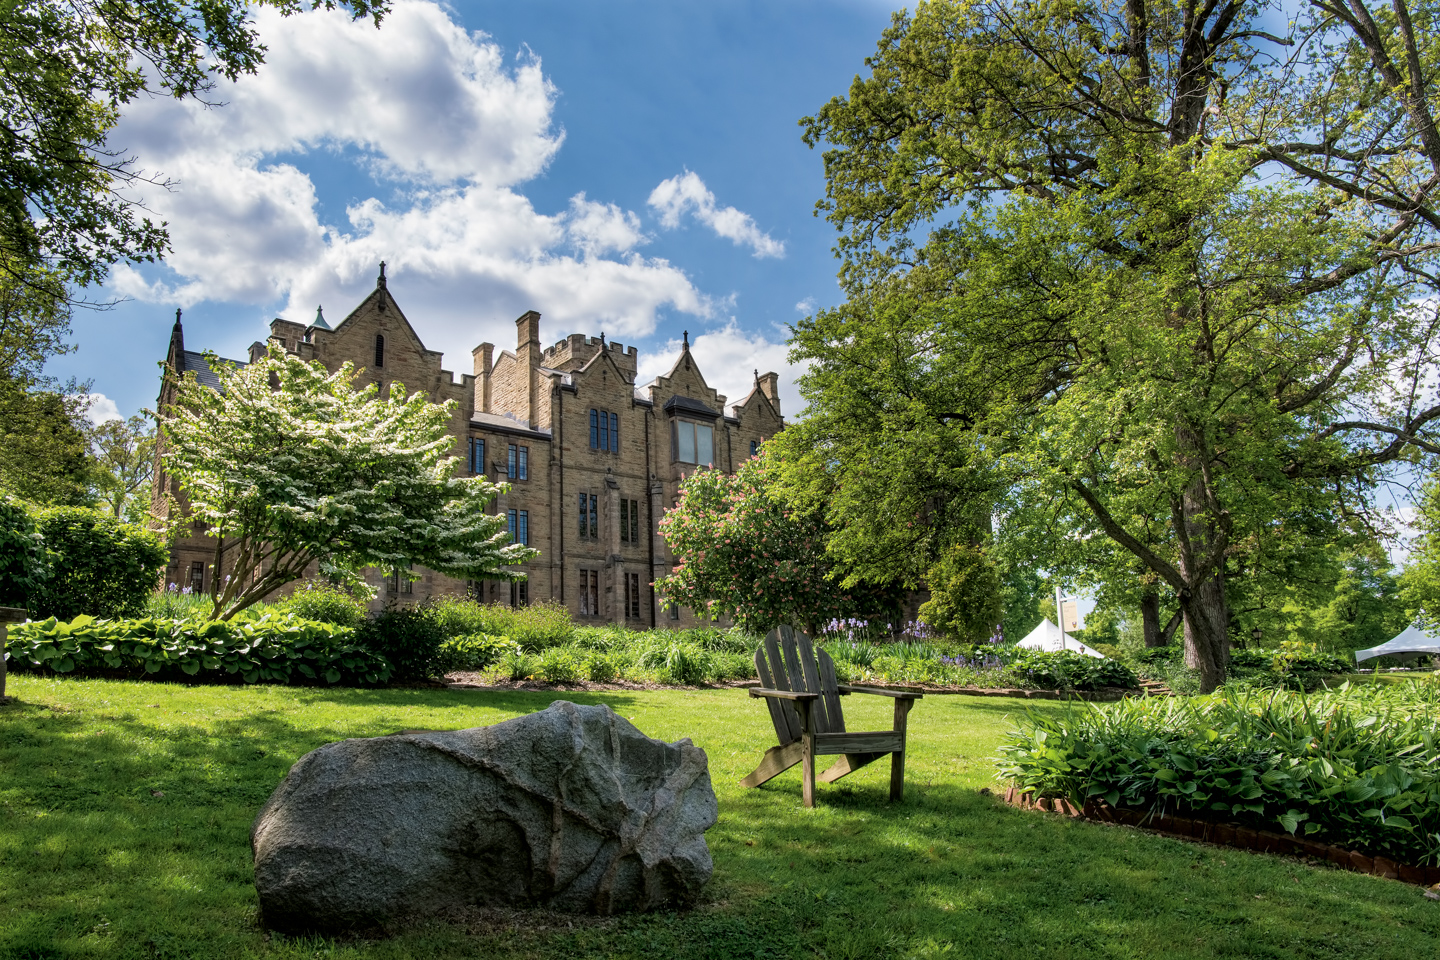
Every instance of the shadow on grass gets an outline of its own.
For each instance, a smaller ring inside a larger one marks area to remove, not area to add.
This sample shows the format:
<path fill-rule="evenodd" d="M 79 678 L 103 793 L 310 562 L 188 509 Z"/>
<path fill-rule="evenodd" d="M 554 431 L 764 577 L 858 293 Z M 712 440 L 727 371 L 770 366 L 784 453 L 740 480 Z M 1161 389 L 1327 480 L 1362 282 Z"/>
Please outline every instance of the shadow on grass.
<path fill-rule="evenodd" d="M 26 701 L 0 710 L 0 891 L 0 958 L 312 957 L 318 954 L 388 957 L 941 957 L 1365 957 L 1430 955 L 1440 931 L 1440 914 L 1411 887 L 1281 859 L 1194 845 L 1129 830 L 1013 810 L 947 777 L 946 730 L 1003 729 L 999 717 L 1031 703 L 973 699 L 912 715 L 912 734 L 921 733 L 903 804 L 887 803 L 888 761 L 821 789 L 816 809 L 802 809 L 796 770 L 757 790 L 740 790 L 733 778 L 759 760 L 770 725 L 761 705 L 738 698 L 619 692 L 348 690 L 255 690 L 252 699 L 130 688 L 121 696 L 66 711 Z M 717 865 L 713 882 L 697 910 L 566 926 L 421 924 L 382 944 L 267 939 L 255 924 L 248 828 L 258 809 L 296 758 L 328 741 L 453 720 L 465 727 L 543 708 L 558 698 L 641 711 L 655 726 L 702 729 L 720 802 L 720 821 L 707 836 Z"/>

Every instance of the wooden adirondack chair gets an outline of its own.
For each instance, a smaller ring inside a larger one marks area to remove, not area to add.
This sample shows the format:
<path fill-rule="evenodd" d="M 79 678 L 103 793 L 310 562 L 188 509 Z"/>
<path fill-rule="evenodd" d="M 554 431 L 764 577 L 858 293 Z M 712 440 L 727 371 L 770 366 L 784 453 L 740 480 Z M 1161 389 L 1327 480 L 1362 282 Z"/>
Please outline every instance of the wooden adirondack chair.
<path fill-rule="evenodd" d="M 802 763 L 804 807 L 814 807 L 815 755 L 839 755 L 839 760 L 820 775 L 822 781 L 833 782 L 888 754 L 891 758 L 890 799 L 898 802 L 903 796 L 907 713 L 921 694 L 837 684 L 832 658 L 822 649 L 816 653 L 808 636 L 784 626 L 771 631 L 754 657 L 762 687 L 750 689 L 750 696 L 766 699 L 780 745 L 768 749 L 758 767 L 740 782 L 744 787 L 757 787 L 798 763 Z M 892 731 L 847 732 L 839 698 L 854 692 L 894 698 L 894 723 Z"/>

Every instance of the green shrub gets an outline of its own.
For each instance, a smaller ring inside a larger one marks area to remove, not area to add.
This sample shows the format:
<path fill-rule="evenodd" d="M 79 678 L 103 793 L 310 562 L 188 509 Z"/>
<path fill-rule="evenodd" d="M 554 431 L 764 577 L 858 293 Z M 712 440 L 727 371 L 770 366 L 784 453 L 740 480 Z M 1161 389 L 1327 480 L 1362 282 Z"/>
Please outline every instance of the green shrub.
<path fill-rule="evenodd" d="M 581 680 L 583 667 L 581 659 L 573 649 L 561 647 L 551 647 L 539 654 L 536 677 L 544 682 L 571 684 Z"/>
<path fill-rule="evenodd" d="M 52 576 L 32 590 L 30 607 L 36 616 L 66 620 L 83 614 L 103 618 L 137 617 L 143 613 L 168 560 L 168 551 L 157 533 L 118 520 L 108 515 L 82 507 L 58 507 L 39 511 L 36 525 L 51 556 Z"/>
<path fill-rule="evenodd" d="M 356 627 L 355 638 L 357 645 L 381 656 L 389 663 L 397 680 L 423 680 L 440 671 L 440 650 L 445 638 L 432 608 L 421 606 L 389 608 Z"/>
<path fill-rule="evenodd" d="M 116 671 L 135 676 L 223 678 L 235 675 L 246 683 L 289 683 L 319 681 L 328 683 L 373 684 L 388 681 L 392 670 L 384 658 L 355 646 L 353 630 L 324 623 L 270 616 L 249 622 L 155 620 L 99 620 L 83 615 L 68 622 L 50 620 L 11 626 L 9 638 L 10 663 L 22 669 L 46 670 L 58 673 Z"/>
<path fill-rule="evenodd" d="M 467 636 L 449 637 L 442 642 L 437 658 L 436 669 L 440 672 L 484 670 L 496 664 L 507 652 L 519 649 L 508 637 L 476 634 Z"/>
<path fill-rule="evenodd" d="M 538 672 L 539 667 L 538 659 L 535 655 L 526 653 L 517 646 L 506 651 L 502 656 L 498 665 L 499 672 L 509 680 L 517 682 L 533 679 Z"/>
<path fill-rule="evenodd" d="M 602 653 L 593 653 L 586 659 L 584 667 L 587 679 L 597 683 L 611 683 L 620 677 L 621 672 L 617 664 L 609 655 Z"/>
<path fill-rule="evenodd" d="M 500 635 L 509 637 L 527 651 L 533 652 L 556 646 L 564 646 L 572 641 L 577 629 L 565 607 L 552 601 L 541 601 L 526 607 L 513 608 L 496 604 L 485 604 L 464 597 L 440 597 L 430 603 L 443 634 L 451 637 L 477 634 Z"/>
<path fill-rule="evenodd" d="M 30 512 L 22 501 L 0 491 L 0 606 L 28 608 L 32 597 L 50 576 L 51 568 L 42 537 Z"/>
<path fill-rule="evenodd" d="M 1440 863 L 1440 685 L 1346 686 L 1319 694 L 1224 689 L 1206 697 L 1134 699 L 1114 704 L 1082 707 L 1060 717 L 1030 715 L 1002 748 L 1001 775 L 1026 790 L 1069 798 L 1077 804 L 1098 796 L 1112 805 L 1188 815 L 1314 836 L 1323 841 L 1412 864 Z"/>
<path fill-rule="evenodd" d="M 1036 688 L 1047 689 L 1094 690 L 1105 687 L 1135 688 L 1139 686 L 1139 679 L 1134 670 L 1120 661 L 1094 657 L 1072 651 L 1021 651 L 1011 661 L 1009 666 L 1027 677 Z"/>
<path fill-rule="evenodd" d="M 638 666 L 653 673 L 659 683 L 678 685 L 696 685 L 707 681 L 712 675 L 712 662 L 710 653 L 696 644 L 670 640 L 657 643 L 646 650 L 639 659 Z"/>
<path fill-rule="evenodd" d="M 368 612 L 366 604 L 352 596 L 349 592 L 324 582 L 309 581 L 286 597 L 269 606 L 273 612 L 292 615 L 304 619 L 330 623 L 338 626 L 357 627 L 366 619 Z"/>

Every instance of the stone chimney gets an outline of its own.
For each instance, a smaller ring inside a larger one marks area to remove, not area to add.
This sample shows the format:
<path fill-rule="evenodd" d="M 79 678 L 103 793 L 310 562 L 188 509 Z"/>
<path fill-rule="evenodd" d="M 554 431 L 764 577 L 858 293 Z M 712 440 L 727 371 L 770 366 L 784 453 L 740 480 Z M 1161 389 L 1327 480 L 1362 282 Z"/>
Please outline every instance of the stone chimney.
<path fill-rule="evenodd" d="M 540 313 L 530 310 L 517 319 L 517 345 L 516 356 L 520 366 L 523 396 L 519 412 L 532 428 L 537 427 L 537 386 L 542 349 L 539 332 Z"/>
<path fill-rule="evenodd" d="M 477 405 L 480 412 L 490 412 L 491 400 L 491 371 L 493 367 L 493 357 L 494 345 L 486 341 L 472 350 L 473 372 L 475 380 L 478 385 Z"/>
<path fill-rule="evenodd" d="M 763 395 L 767 397 L 771 402 L 778 416 L 781 412 L 780 399 L 778 395 L 778 374 L 774 372 L 769 372 L 757 378 L 757 382 Z"/>

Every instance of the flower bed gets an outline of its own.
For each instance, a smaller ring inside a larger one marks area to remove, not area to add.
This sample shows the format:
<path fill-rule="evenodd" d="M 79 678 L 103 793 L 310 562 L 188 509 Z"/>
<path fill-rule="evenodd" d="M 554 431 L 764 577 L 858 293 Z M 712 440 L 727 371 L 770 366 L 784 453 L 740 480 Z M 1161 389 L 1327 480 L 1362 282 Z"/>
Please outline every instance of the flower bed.
<path fill-rule="evenodd" d="M 1254 829 L 1272 829 L 1416 866 L 1440 866 L 1440 685 L 1419 684 L 1377 689 L 1347 686 L 1320 694 L 1223 690 L 1207 697 L 1146 699 L 1083 709 L 1063 717 L 1030 717 L 1001 748 L 1000 774 L 1023 793 L 1064 798 L 1077 807 L 1097 798 L 1113 806 L 1236 824 Z"/>

